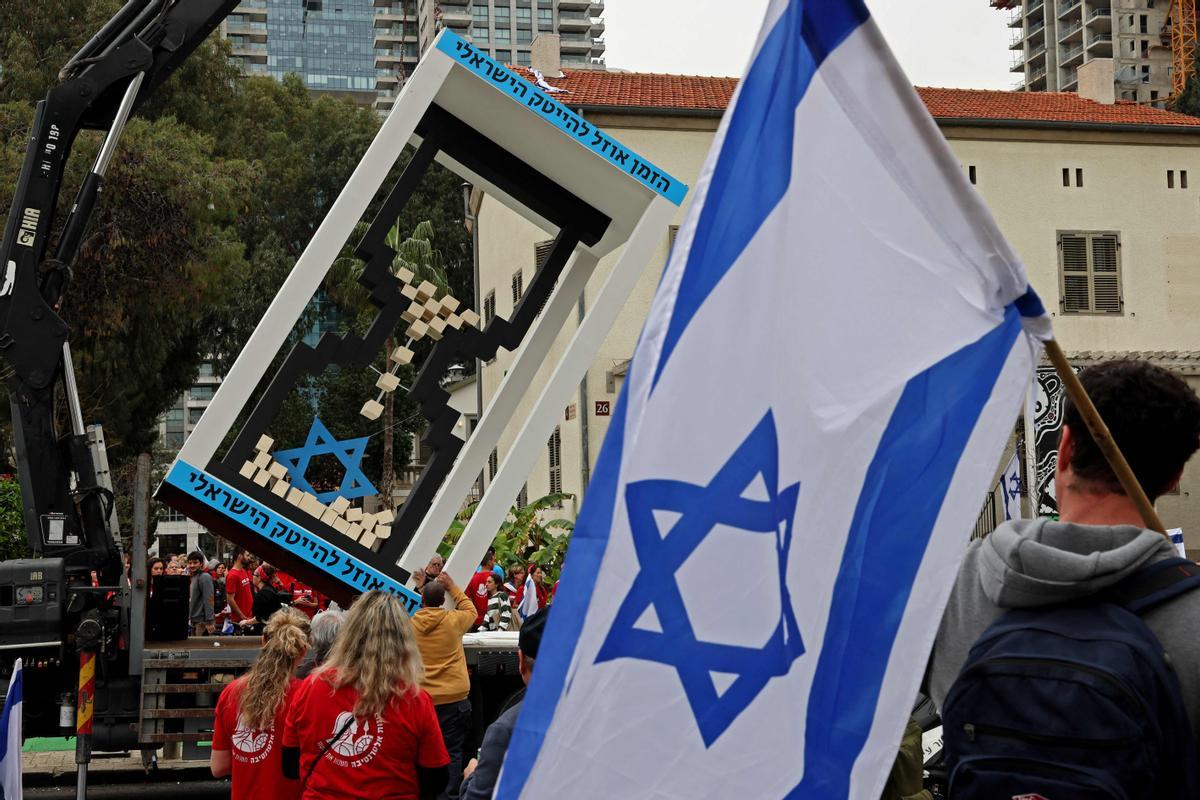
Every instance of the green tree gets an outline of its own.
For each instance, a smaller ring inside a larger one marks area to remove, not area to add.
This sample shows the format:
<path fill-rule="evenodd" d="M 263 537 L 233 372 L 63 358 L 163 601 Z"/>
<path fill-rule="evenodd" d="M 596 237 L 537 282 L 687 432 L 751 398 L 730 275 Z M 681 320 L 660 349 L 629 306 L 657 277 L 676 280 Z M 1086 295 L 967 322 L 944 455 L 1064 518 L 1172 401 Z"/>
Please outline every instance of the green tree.
<path fill-rule="evenodd" d="M 1188 80 L 1184 91 L 1174 101 L 1173 108 L 1176 112 L 1200 117 L 1200 51 L 1198 51 L 1196 63 Z"/>
<path fill-rule="evenodd" d="M 23 516 L 23 507 L 19 483 L 13 475 L 0 476 L 0 561 L 31 556 L 25 532 Z"/>
<path fill-rule="evenodd" d="M 548 494 L 522 507 L 513 506 L 494 537 L 492 546 L 495 550 L 497 563 L 505 566 L 514 562 L 535 563 L 542 567 L 547 581 L 552 584 L 559 579 L 574 526 L 574 521 L 559 518 L 545 519 L 549 512 L 561 507 L 564 500 L 573 498 L 572 494 Z M 438 549 L 443 558 L 448 558 L 477 508 L 477 504 L 469 504 L 451 525 Z"/>

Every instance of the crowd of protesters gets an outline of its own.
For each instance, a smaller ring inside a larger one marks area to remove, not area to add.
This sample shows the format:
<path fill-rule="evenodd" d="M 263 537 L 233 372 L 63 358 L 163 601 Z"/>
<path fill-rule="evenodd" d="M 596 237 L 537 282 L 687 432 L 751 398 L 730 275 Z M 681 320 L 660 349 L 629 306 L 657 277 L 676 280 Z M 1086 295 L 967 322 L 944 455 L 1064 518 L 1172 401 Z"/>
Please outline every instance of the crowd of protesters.
<path fill-rule="evenodd" d="M 152 599 L 163 577 L 186 576 L 189 580 L 188 624 L 192 636 L 233 635 L 261 635 L 268 620 L 281 608 L 289 605 L 310 620 L 319 612 L 330 607 L 329 599 L 308 585 L 258 558 L 248 551 L 237 551 L 229 562 L 208 559 L 198 550 L 185 555 L 169 554 L 165 557 L 153 557 L 148 560 L 149 590 Z"/>
<path fill-rule="evenodd" d="M 443 569 L 443 560 L 436 556 L 413 578 L 422 596 L 422 607 L 410 618 L 396 597 L 377 591 L 360 596 L 347 611 L 247 552 L 237 552 L 230 565 L 204 562 L 201 553 L 191 553 L 182 563 L 191 577 L 193 634 L 206 635 L 213 629 L 262 636 L 262 650 L 251 670 L 224 689 L 216 710 L 210 769 L 216 777 L 231 776 L 233 798 L 331 800 L 346 798 L 412 798 L 422 800 L 488 795 L 517 710 L 510 710 L 486 733 L 479 758 L 472 758 L 470 684 L 462 636 L 468 632 L 519 630 L 519 669 L 527 682 L 553 591 L 540 584 L 541 567 L 514 564 L 505 572 L 490 550 L 464 592 Z M 161 574 L 166 575 L 171 558 L 156 561 Z M 206 602 L 213 613 L 211 622 L 204 621 Z M 217 611 L 215 602 L 223 595 L 227 604 Z"/>

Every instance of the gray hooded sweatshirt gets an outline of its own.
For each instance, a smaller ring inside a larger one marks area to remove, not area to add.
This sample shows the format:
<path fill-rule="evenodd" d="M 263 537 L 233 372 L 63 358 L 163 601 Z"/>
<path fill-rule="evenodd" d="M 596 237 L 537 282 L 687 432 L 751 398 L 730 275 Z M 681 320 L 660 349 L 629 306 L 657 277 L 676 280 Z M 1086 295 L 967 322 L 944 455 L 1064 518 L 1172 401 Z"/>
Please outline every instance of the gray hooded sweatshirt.
<path fill-rule="evenodd" d="M 1091 526 L 1042 520 L 1006 522 L 986 538 L 972 543 L 962 564 L 937 637 L 929 669 L 929 690 L 938 708 L 942 708 L 950 688 L 961 669 L 973 644 L 994 620 L 1010 608 L 1034 607 L 1088 597 L 1152 563 L 1178 555 L 1171 543 L 1160 533 L 1131 526 Z M 1148 612 L 1143 619 L 1163 644 L 1178 674 L 1194 735 L 1200 734 L 1200 588 Z"/>

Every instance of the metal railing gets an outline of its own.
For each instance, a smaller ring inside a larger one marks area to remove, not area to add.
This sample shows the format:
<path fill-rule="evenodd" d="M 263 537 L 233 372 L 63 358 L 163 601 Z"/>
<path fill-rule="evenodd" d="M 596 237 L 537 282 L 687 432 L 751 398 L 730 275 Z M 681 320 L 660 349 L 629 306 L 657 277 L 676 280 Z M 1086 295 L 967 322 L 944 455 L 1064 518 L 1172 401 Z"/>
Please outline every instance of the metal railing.
<path fill-rule="evenodd" d="M 1084 49 L 1084 45 L 1079 45 L 1063 53 L 1060 58 L 1060 64 L 1065 64 L 1083 53 Z"/>
<path fill-rule="evenodd" d="M 1095 8 L 1089 13 L 1088 19 L 1091 20 L 1104 17 L 1105 18 L 1111 18 L 1112 15 L 1111 8 Z"/>
<path fill-rule="evenodd" d="M 1058 35 L 1058 41 L 1062 41 L 1082 29 L 1084 23 L 1080 20 L 1060 31 Z"/>
<path fill-rule="evenodd" d="M 1100 33 L 1092 35 L 1088 44 L 1088 48 L 1095 44 L 1104 43 L 1112 44 L 1112 36 L 1108 33 Z"/>
<path fill-rule="evenodd" d="M 996 530 L 1002 520 L 1000 518 L 1001 514 L 997 504 L 995 492 L 988 494 L 976 522 L 971 539 L 975 540 L 984 538 Z"/>
<path fill-rule="evenodd" d="M 1059 10 L 1058 17 L 1061 18 L 1071 12 L 1080 7 L 1081 3 L 1081 0 L 1076 0 L 1063 7 Z"/>

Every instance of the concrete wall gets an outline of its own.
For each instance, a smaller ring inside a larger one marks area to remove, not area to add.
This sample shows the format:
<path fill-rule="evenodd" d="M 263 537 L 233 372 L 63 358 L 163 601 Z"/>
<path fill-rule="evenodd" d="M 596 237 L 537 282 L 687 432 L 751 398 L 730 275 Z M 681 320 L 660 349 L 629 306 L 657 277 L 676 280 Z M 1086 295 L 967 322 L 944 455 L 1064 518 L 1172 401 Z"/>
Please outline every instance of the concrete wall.
<path fill-rule="evenodd" d="M 1200 349 L 1200 135 L 986 128 L 943 127 L 965 172 L 974 165 L 978 189 L 992 209 L 1001 228 L 1026 263 L 1030 278 L 1054 317 L 1057 333 L 1068 351 L 1152 351 Z M 578 496 L 563 509 L 565 515 L 576 514 L 583 483 L 583 424 L 586 420 L 588 463 L 594 466 L 609 420 L 595 415 L 596 400 L 615 402 L 622 379 L 608 380 L 607 375 L 631 356 L 668 253 L 668 230 L 663 230 L 661 244 L 587 375 L 587 408 L 576 397 L 573 419 L 566 408 L 560 420 L 564 490 Z M 1079 230 L 1119 232 L 1125 309 L 1121 315 L 1089 316 L 1060 313 L 1057 232 Z M 697 180 L 714 133 L 717 120 L 613 116 L 593 119 L 621 141 L 693 186 Z M 528 286 L 534 269 L 534 244 L 549 237 L 498 203 L 486 198 L 479 214 L 481 296 L 496 292 L 498 314 L 505 317 L 512 311 L 511 277 L 519 267 Z M 1160 503 L 1169 525 L 1184 526 L 1190 545 L 1200 549 L 1200 504 L 1189 501 L 1192 488 L 1200 493 L 1200 467 L 1187 472 L 1183 492 Z M 482 373 L 484 404 L 493 396 L 512 357 L 503 351 Z M 546 494 L 549 484 L 548 451 L 527 479 L 530 499 Z M 1062 168 L 1085 170 L 1083 187 L 1062 186 Z M 615 260 L 615 253 L 602 261 L 589 286 L 589 297 Z M 529 410 L 550 368 L 544 367 L 525 400 L 522 412 Z M 575 329 L 573 321 L 559 338 L 550 360 L 554 362 Z M 501 440 L 499 455 L 501 462 L 518 428 L 514 423 Z M 1188 170 L 1189 189 L 1179 189 L 1180 170 Z M 1175 170 L 1175 189 L 1167 189 L 1166 170 Z M 685 204 L 673 224 L 680 224 L 687 209 Z"/>

